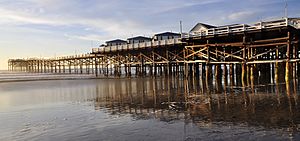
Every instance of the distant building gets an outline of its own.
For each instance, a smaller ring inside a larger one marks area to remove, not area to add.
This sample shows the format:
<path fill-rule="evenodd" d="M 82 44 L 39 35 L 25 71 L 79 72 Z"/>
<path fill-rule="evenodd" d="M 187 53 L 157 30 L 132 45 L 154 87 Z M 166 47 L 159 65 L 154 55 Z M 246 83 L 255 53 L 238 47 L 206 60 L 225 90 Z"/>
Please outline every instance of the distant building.
<path fill-rule="evenodd" d="M 215 28 L 217 27 L 215 26 L 209 25 L 207 24 L 199 23 L 197 24 L 190 30 L 190 34 L 195 35 L 207 35 L 208 31 L 208 29 Z"/>
<path fill-rule="evenodd" d="M 153 36 L 153 40 L 155 41 L 164 40 L 170 39 L 179 38 L 181 37 L 181 34 L 177 33 L 169 32 L 166 32 L 162 33 L 156 34 Z"/>
<path fill-rule="evenodd" d="M 129 44 L 139 43 L 148 42 L 152 40 L 153 39 L 146 37 L 142 36 L 138 36 L 136 37 L 128 38 L 127 41 Z"/>
<path fill-rule="evenodd" d="M 300 29 L 300 18 L 289 18 L 290 22 L 290 24 L 291 24 L 297 28 L 298 29 Z"/>
<path fill-rule="evenodd" d="M 117 39 L 115 40 L 107 41 L 106 44 L 107 46 L 111 46 L 122 45 L 127 44 L 127 42 L 123 40 Z"/>

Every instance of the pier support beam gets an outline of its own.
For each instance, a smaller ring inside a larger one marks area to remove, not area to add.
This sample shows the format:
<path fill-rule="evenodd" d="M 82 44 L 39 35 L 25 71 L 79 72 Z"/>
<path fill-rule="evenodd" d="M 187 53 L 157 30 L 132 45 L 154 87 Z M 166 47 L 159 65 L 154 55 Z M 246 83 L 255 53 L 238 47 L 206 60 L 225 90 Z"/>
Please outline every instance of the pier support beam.
<path fill-rule="evenodd" d="M 289 83 L 290 73 L 290 41 L 291 35 L 289 34 L 291 34 L 289 31 L 287 37 L 288 35 L 288 43 L 286 49 L 286 64 L 285 71 L 286 69 L 285 75 L 285 79 L 286 83 Z"/>

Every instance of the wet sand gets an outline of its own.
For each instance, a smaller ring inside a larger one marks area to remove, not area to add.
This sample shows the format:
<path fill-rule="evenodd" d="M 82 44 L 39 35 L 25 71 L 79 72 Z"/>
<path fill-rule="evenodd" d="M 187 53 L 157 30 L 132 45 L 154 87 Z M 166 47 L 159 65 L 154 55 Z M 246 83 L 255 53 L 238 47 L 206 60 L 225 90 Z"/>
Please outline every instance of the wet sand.
<path fill-rule="evenodd" d="M 64 80 L 17 81 L 0 83 L 0 141 L 21 140 L 50 140 L 130 140 L 189 140 L 281 140 L 300 140 L 300 113 L 298 85 L 286 92 L 286 86 L 282 84 L 277 86 L 273 85 L 259 86 L 254 89 L 234 87 L 227 87 L 216 90 L 214 85 L 206 91 L 199 81 L 183 80 L 177 77 L 161 77 L 157 78 L 138 78 L 104 79 Z"/>

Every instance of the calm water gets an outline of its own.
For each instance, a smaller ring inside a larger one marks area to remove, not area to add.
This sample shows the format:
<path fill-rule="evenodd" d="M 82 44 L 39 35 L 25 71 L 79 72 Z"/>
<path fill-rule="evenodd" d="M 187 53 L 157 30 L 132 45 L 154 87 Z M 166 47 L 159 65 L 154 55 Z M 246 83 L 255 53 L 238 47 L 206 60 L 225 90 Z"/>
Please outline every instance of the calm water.
<path fill-rule="evenodd" d="M 213 85 L 206 87 L 200 79 L 188 80 L 183 80 L 177 77 L 163 77 L 159 78 L 140 78 L 65 80 L 59 80 L 0 82 L 0 141 L 23 140 L 37 141 L 70 140 L 152 140 L 185 140 L 189 141 L 200 140 L 300 140 L 300 110 L 297 80 L 291 83 L 287 92 L 285 84 L 275 85 L 260 85 L 254 89 Z"/>

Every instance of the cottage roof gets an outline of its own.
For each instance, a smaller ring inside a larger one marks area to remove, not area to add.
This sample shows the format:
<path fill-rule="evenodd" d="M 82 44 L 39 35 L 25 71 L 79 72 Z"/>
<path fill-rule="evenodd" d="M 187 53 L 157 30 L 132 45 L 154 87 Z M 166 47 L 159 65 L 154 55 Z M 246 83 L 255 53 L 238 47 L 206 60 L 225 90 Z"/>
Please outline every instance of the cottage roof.
<path fill-rule="evenodd" d="M 116 40 L 106 41 L 106 45 L 108 43 L 128 43 L 126 41 L 119 39 L 114 39 Z"/>
<path fill-rule="evenodd" d="M 105 47 L 107 45 L 104 44 L 102 44 L 98 47 Z"/>
<path fill-rule="evenodd" d="M 126 40 L 151 40 L 151 38 L 146 37 L 142 36 L 138 36 L 136 37 L 129 38 Z"/>
<path fill-rule="evenodd" d="M 164 33 L 160 33 L 153 35 L 156 36 L 180 36 L 182 35 L 178 33 L 168 32 L 162 32 Z"/>
<path fill-rule="evenodd" d="M 197 28 L 202 27 L 200 26 L 207 28 L 208 29 L 212 28 L 216 28 L 216 26 L 214 26 L 202 23 L 197 23 L 191 30 L 191 32 L 197 30 Z"/>

